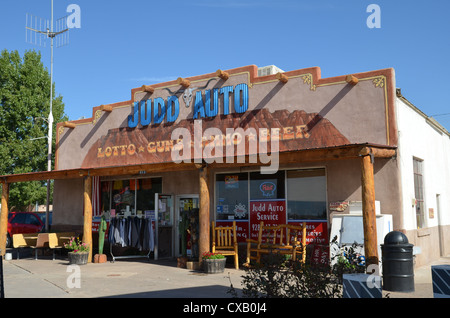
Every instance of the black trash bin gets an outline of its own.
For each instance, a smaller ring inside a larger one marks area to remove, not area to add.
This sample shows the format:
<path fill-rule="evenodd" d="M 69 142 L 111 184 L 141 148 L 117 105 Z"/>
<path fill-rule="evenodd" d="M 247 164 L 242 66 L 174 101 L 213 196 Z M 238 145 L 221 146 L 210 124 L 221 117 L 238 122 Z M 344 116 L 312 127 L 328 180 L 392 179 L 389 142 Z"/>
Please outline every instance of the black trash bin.
<path fill-rule="evenodd" d="M 402 292 L 414 292 L 414 275 L 413 252 L 413 244 L 409 244 L 407 237 L 403 233 L 396 231 L 392 231 L 385 236 L 384 240 L 384 244 L 381 245 L 382 254 L 383 284 L 383 290 Z"/>

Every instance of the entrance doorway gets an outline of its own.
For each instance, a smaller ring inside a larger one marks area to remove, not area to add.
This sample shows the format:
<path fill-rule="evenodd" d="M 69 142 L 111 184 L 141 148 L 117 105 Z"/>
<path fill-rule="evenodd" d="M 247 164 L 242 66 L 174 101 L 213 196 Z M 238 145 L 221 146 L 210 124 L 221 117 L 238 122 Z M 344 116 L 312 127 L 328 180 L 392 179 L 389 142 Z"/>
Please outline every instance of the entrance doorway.
<path fill-rule="evenodd" d="M 199 194 L 187 194 L 185 195 L 176 195 L 176 224 L 178 225 L 175 229 L 175 257 L 183 256 L 194 259 L 199 257 L 199 249 L 198 245 L 199 235 Z"/>
<path fill-rule="evenodd" d="M 162 194 L 160 193 L 155 193 L 155 219 L 156 217 L 155 228 L 156 231 L 155 240 L 154 259 L 157 260 L 159 258 L 170 258 L 174 256 L 173 231 L 174 224 L 173 219 L 174 212 L 173 207 L 173 195 Z"/>

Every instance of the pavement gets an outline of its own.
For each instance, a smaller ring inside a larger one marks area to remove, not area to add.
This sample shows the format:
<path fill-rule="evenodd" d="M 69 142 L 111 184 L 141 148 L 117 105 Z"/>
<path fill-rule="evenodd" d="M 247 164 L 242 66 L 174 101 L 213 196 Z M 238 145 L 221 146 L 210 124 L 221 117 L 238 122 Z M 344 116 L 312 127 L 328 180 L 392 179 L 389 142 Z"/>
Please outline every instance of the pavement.
<path fill-rule="evenodd" d="M 4 292 L 6 298 L 233 298 L 228 292 L 231 285 L 239 291 L 242 287 L 241 283 L 245 272 L 227 266 L 224 273 L 216 274 L 206 274 L 200 271 L 178 268 L 175 260 L 160 260 L 156 261 L 145 258 L 110 260 L 105 263 L 93 263 L 77 266 L 70 266 L 67 260 L 63 258 L 52 260 L 51 256 L 42 256 L 36 261 L 32 255 L 18 260 L 13 252 L 13 260 L 3 260 Z M 415 268 L 414 273 L 415 291 L 407 293 L 383 291 L 383 296 L 390 298 L 433 298 L 433 293 L 431 273 L 431 266 L 445 264 L 450 265 L 450 256 L 441 259 L 426 266 Z"/>

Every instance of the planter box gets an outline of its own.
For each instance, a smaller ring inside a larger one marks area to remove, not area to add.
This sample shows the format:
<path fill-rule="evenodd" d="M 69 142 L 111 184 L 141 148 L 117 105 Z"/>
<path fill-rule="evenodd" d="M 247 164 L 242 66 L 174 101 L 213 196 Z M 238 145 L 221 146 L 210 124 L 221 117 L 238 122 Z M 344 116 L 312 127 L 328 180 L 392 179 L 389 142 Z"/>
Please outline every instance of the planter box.
<path fill-rule="evenodd" d="M 85 252 L 79 253 L 69 252 L 68 254 L 69 264 L 74 265 L 83 265 L 87 264 L 88 259 L 89 255 L 89 252 Z"/>
<path fill-rule="evenodd" d="M 370 274 L 365 274 L 362 273 L 358 274 L 343 274 L 343 298 L 382 298 L 381 277 Z M 376 279 L 376 283 L 372 280 L 375 278 Z"/>
<path fill-rule="evenodd" d="M 226 258 L 222 258 L 224 259 L 207 259 L 203 260 L 203 267 L 205 272 L 211 274 L 219 273 L 223 273 L 225 268 L 226 260 Z"/>
<path fill-rule="evenodd" d="M 450 298 L 450 265 L 436 265 L 431 267 L 432 272 L 433 292 L 434 298 Z"/>

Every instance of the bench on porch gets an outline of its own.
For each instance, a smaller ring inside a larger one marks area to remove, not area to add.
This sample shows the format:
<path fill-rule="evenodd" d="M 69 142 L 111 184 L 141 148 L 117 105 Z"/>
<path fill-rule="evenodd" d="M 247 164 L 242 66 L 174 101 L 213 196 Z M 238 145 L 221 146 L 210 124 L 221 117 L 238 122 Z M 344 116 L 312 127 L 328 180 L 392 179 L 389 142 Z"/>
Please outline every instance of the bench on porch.
<path fill-rule="evenodd" d="M 17 259 L 21 258 L 20 257 L 20 251 L 21 249 L 30 248 L 35 248 L 37 244 L 38 234 L 39 233 L 29 233 L 25 234 L 13 234 L 13 248 L 17 250 Z"/>
<path fill-rule="evenodd" d="M 58 233 L 49 233 L 49 248 L 52 249 L 53 253 L 53 260 L 55 260 L 55 251 L 57 250 L 61 250 L 64 248 L 64 244 L 68 243 L 72 237 L 76 237 L 76 233 L 72 232 L 60 232 Z"/>
<path fill-rule="evenodd" d="M 298 260 L 305 264 L 306 256 L 306 224 L 304 221 L 302 225 L 282 224 L 275 226 L 264 225 L 264 221 L 261 221 L 257 240 L 247 239 L 247 252 L 246 265 L 249 266 L 251 260 L 255 260 L 257 263 L 261 263 L 261 257 L 263 254 L 276 253 L 284 255 L 291 255 L 293 261 Z"/>
<path fill-rule="evenodd" d="M 64 243 L 67 243 L 71 237 L 75 237 L 77 235 L 73 232 L 63 232 L 59 233 L 39 233 L 17 234 L 13 234 L 13 246 L 17 251 L 17 259 L 21 258 L 19 254 L 20 249 L 29 248 L 35 250 L 35 259 L 38 260 L 38 250 L 41 249 L 48 248 L 53 250 L 53 261 L 55 258 L 55 249 L 61 249 L 64 247 Z"/>

